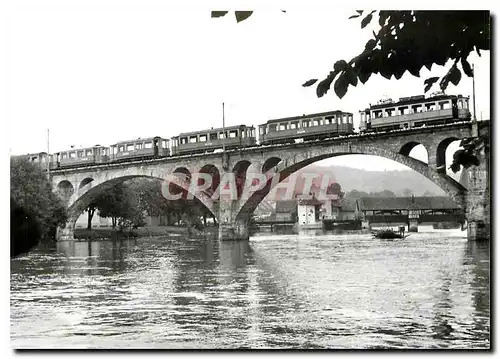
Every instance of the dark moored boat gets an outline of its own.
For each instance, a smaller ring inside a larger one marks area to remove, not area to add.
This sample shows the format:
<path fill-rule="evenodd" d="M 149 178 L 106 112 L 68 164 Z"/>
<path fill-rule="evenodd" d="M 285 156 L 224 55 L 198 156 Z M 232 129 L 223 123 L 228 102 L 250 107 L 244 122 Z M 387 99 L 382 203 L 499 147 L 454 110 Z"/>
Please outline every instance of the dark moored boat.
<path fill-rule="evenodd" d="M 394 231 L 391 229 L 382 229 L 384 230 L 372 231 L 372 233 L 375 238 L 384 239 L 403 239 L 409 236 L 410 235 L 406 235 L 406 236 L 402 233 L 398 233 Z"/>

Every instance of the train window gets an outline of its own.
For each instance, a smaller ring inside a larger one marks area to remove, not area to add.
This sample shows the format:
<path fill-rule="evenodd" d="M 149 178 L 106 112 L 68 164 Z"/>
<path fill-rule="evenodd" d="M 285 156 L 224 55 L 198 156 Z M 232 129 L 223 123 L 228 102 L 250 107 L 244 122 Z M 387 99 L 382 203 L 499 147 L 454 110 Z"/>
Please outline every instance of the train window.
<path fill-rule="evenodd" d="M 404 108 L 400 108 L 400 110 L 401 114 L 405 115 L 409 114 L 409 108 L 407 107 L 402 107 Z"/>
<path fill-rule="evenodd" d="M 87 150 L 86 156 L 92 156 L 93 154 L 92 150 Z"/>
<path fill-rule="evenodd" d="M 446 109 L 452 108 L 451 107 L 450 102 L 448 101 L 443 102 L 439 103 L 440 107 L 441 110 Z"/>
<path fill-rule="evenodd" d="M 245 134 L 246 131 L 245 130 L 241 130 L 241 135 L 240 136 L 241 138 L 245 138 L 246 137 Z"/>
<path fill-rule="evenodd" d="M 303 128 L 305 128 L 309 127 L 309 120 L 303 120 L 301 124 L 302 129 Z"/>
<path fill-rule="evenodd" d="M 286 125 L 284 124 L 279 124 L 278 128 L 276 129 L 279 131 L 287 130 L 286 129 Z"/>
<path fill-rule="evenodd" d="M 219 135 L 219 139 L 224 139 L 225 137 L 223 132 L 220 132 Z"/>
<path fill-rule="evenodd" d="M 148 142 L 144 144 L 144 148 L 147 149 L 151 149 L 152 147 L 152 142 Z"/>
<path fill-rule="evenodd" d="M 62 153 L 61 158 L 62 159 L 66 159 L 67 157 L 67 153 Z"/>
<path fill-rule="evenodd" d="M 297 124 L 295 123 L 290 123 L 290 129 L 296 129 L 297 128 Z"/>
<path fill-rule="evenodd" d="M 136 143 L 135 146 L 136 151 L 137 150 L 141 150 L 142 148 L 142 143 Z"/>
<path fill-rule="evenodd" d="M 196 143 L 197 141 L 197 136 L 190 136 L 189 139 L 189 143 Z"/>
<path fill-rule="evenodd" d="M 206 142 L 207 140 L 207 135 L 203 134 L 205 135 L 200 135 L 199 138 L 199 142 Z"/>
<path fill-rule="evenodd" d="M 101 155 L 106 155 L 106 149 L 104 148 L 102 149 L 101 150 Z"/>
<path fill-rule="evenodd" d="M 84 157 L 84 151 L 77 151 L 77 157 L 80 158 Z"/>
<path fill-rule="evenodd" d="M 70 152 L 69 154 L 69 158 L 76 158 L 76 152 Z"/>
<path fill-rule="evenodd" d="M 210 140 L 217 140 L 217 133 L 210 133 Z"/>
<path fill-rule="evenodd" d="M 167 148 L 168 147 L 167 142 L 167 140 L 162 140 L 162 148 Z"/>
<path fill-rule="evenodd" d="M 133 151 L 134 149 L 134 145 L 132 144 L 128 144 L 126 148 L 127 148 L 127 151 Z"/>
<path fill-rule="evenodd" d="M 229 132 L 229 137 L 232 138 L 236 138 L 237 136 L 237 130 L 234 130 Z"/>

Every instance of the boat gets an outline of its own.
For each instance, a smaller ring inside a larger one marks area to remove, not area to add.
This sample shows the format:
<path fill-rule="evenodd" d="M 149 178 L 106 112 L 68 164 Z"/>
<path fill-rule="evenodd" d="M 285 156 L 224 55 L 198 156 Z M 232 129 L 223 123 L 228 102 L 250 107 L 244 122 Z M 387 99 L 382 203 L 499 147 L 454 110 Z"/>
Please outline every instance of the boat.
<path fill-rule="evenodd" d="M 404 239 L 409 236 L 409 234 L 405 236 L 403 231 L 398 233 L 391 229 L 384 229 L 382 230 L 378 230 L 372 231 L 372 233 L 375 238 L 384 239 Z"/>

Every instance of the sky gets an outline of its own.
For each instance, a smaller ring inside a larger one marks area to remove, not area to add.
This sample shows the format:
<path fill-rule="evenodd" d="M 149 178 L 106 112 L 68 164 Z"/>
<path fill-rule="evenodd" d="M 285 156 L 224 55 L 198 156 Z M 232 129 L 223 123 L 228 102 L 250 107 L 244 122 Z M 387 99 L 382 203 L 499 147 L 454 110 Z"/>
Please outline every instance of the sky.
<path fill-rule="evenodd" d="M 364 85 L 352 86 L 342 100 L 332 91 L 322 98 L 317 98 L 314 87 L 305 88 L 300 85 L 311 78 L 325 78 L 336 60 L 351 58 L 362 50 L 377 22 L 361 31 L 359 20 L 347 20 L 354 10 L 320 6 L 310 7 L 285 6 L 258 10 L 246 21 L 237 24 L 233 16 L 211 19 L 209 6 L 166 5 L 158 1 L 126 1 L 119 4 L 115 1 L 54 1 L 50 2 L 21 1 L 10 4 L 10 15 L 6 20 L 5 67 L 5 116 L 10 140 L 9 151 L 13 155 L 47 150 L 47 128 L 50 133 L 49 152 L 99 144 L 108 146 L 119 141 L 143 137 L 160 136 L 169 138 L 183 132 L 222 126 L 222 102 L 225 102 L 226 125 L 244 124 L 257 126 L 270 119 L 331 110 L 340 110 L 354 113 L 356 129 L 359 123 L 359 111 L 383 97 L 396 98 L 423 94 L 423 80 L 429 76 L 443 76 L 447 68 L 435 65 L 430 72 L 423 68 L 420 79 L 406 73 L 401 80 L 387 80 L 376 74 Z M 478 118 L 490 119 L 490 52 L 483 52 L 482 58 L 472 53 L 468 59 L 476 66 L 476 103 Z M 347 156 L 323 161 L 322 165 L 335 164 L 374 170 L 404 169 L 402 165 L 377 157 Z M 458 86 L 450 85 L 446 93 L 472 95 L 472 79 L 464 77 Z M 425 151 L 417 150 L 411 154 L 420 159 L 425 158 Z"/>

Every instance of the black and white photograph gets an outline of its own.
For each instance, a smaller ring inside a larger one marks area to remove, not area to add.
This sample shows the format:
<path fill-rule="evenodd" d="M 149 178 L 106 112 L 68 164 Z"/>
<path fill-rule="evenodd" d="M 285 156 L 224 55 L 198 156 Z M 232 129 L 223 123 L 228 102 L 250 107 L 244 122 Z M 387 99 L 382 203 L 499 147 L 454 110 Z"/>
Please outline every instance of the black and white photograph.
<path fill-rule="evenodd" d="M 491 351 L 492 140 L 491 114 L 493 74 L 491 57 L 495 11 L 482 9 L 433 9 L 426 1 L 414 10 L 389 10 L 408 5 L 314 3 L 279 3 L 265 7 L 151 0 L 49 1 L 6 1 L 3 17 L 5 146 L 11 166 L 2 188 L 10 188 L 10 235 L 8 279 L 10 295 L 5 301 L 5 350 L 12 356 L 28 350 L 85 350 L 286 351 Z"/>

